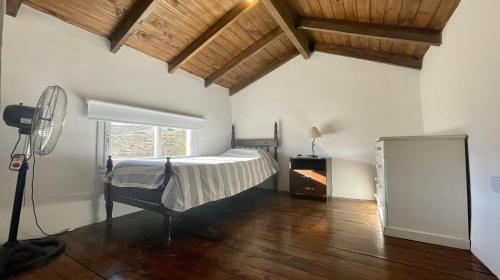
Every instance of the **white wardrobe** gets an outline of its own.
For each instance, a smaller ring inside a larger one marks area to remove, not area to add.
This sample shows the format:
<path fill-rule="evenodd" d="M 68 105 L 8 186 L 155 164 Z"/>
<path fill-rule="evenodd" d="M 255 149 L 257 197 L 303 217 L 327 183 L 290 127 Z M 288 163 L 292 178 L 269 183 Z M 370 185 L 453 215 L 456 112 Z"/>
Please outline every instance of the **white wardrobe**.
<path fill-rule="evenodd" d="M 408 239 L 463 249 L 470 249 L 469 226 L 469 198 L 467 168 L 467 136 L 436 136 L 392 137 L 380 138 L 375 147 L 375 163 L 377 171 L 376 186 L 376 196 L 380 218 L 383 226 L 385 235 Z"/>

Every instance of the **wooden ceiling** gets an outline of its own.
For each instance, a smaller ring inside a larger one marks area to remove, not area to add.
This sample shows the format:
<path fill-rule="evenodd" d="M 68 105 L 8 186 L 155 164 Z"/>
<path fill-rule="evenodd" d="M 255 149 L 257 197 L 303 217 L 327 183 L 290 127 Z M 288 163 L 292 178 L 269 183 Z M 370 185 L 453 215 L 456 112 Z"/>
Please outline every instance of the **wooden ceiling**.
<path fill-rule="evenodd" d="M 439 46 L 441 42 L 441 32 L 461 0 L 23 0 L 7 0 L 7 13 L 14 17 L 22 3 L 59 18 L 67 22 L 109 39 L 111 52 L 118 52 L 121 46 L 126 45 L 167 63 L 170 74 L 180 68 L 205 80 L 205 87 L 215 83 L 227 88 L 234 94 L 298 55 L 307 59 L 316 51 L 420 69 L 423 58 L 430 46 Z"/>

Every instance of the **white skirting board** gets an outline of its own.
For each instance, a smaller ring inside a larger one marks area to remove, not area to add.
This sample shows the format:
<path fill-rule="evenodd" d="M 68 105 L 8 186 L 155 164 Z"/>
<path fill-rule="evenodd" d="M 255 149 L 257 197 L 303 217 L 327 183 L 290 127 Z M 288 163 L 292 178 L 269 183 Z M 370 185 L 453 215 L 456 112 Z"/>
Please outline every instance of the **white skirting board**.
<path fill-rule="evenodd" d="M 470 240 L 453 237 L 449 236 L 433 234 L 433 233 L 422 232 L 405 229 L 386 226 L 384 228 L 384 235 L 400 238 L 412 240 L 434 244 L 446 246 L 456 248 L 470 250 L 471 246 Z"/>

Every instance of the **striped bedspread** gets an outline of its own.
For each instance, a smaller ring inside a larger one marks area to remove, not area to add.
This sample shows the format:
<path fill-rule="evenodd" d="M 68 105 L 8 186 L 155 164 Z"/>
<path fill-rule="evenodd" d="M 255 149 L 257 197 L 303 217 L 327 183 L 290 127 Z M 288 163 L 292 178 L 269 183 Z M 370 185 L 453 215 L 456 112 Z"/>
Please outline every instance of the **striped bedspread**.
<path fill-rule="evenodd" d="M 268 153 L 262 150 L 246 149 L 232 149 L 219 156 L 209 157 L 180 158 L 171 160 L 173 167 L 173 176 L 169 181 L 162 195 L 162 202 L 169 209 L 176 211 L 185 211 L 199 205 L 234 195 L 257 185 L 263 182 L 274 174 L 278 172 L 278 164 Z M 164 176 L 164 167 L 166 160 L 126 160 L 118 162 L 110 175 L 114 186 L 153 189 L 161 187 Z"/>

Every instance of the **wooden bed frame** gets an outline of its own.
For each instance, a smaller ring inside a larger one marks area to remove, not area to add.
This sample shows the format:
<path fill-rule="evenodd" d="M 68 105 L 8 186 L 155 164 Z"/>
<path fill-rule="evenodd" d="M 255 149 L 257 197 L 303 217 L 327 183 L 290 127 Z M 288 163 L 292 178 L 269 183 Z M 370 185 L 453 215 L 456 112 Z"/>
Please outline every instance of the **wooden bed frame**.
<path fill-rule="evenodd" d="M 163 215 L 163 227 L 166 244 L 170 245 L 172 241 L 172 221 L 174 216 L 177 212 L 167 208 L 161 203 L 161 197 L 164 190 L 173 174 L 172 168 L 172 164 L 168 156 L 165 166 L 165 177 L 162 186 L 156 189 L 122 188 L 114 186 L 110 179 L 105 185 L 106 221 L 108 226 L 112 226 L 112 219 L 113 203 L 116 202 L 124 204 L 159 213 Z M 274 159 L 278 161 L 278 149 L 279 145 L 278 130 L 278 125 L 276 121 L 274 124 L 274 137 L 263 139 L 237 139 L 235 136 L 235 124 L 232 125 L 231 144 L 231 148 L 257 148 L 272 152 Z M 277 191 L 278 177 L 278 173 L 259 185 L 266 184 L 269 180 L 273 180 L 274 190 Z M 106 167 L 107 171 L 107 176 L 113 169 L 113 164 L 112 157 L 108 156 Z"/>

